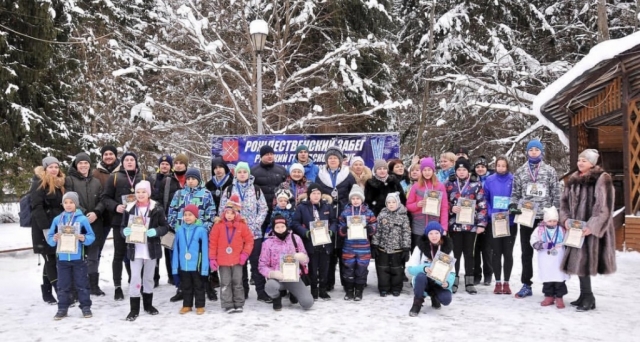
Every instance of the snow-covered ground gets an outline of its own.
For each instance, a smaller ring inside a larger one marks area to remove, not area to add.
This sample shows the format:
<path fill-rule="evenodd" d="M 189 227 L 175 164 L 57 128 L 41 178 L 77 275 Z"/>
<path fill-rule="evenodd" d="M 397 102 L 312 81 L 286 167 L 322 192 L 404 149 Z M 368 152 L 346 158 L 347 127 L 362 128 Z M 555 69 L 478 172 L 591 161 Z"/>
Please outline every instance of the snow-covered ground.
<path fill-rule="evenodd" d="M 416 341 L 420 339 L 428 341 L 558 341 L 568 339 L 575 341 L 639 341 L 640 294 L 637 289 L 640 282 L 640 253 L 618 253 L 618 272 L 610 276 L 593 278 L 593 286 L 597 301 L 597 310 L 580 314 L 570 307 L 562 310 L 539 306 L 542 296 L 540 282 L 534 283 L 534 296 L 526 299 L 517 299 L 512 296 L 492 294 L 493 287 L 478 286 L 479 294 L 472 296 L 462 290 L 455 295 L 451 305 L 434 312 L 426 302 L 421 315 L 415 319 L 407 316 L 413 297 L 407 285 L 400 297 L 380 298 L 377 294 L 375 269 L 372 263 L 363 301 L 358 303 L 343 301 L 343 290 L 337 289 L 331 292 L 333 299 L 327 302 L 318 301 L 308 313 L 284 300 L 282 312 L 274 312 L 270 305 L 257 302 L 253 288 L 243 314 L 222 314 L 219 302 L 207 302 L 205 315 L 178 315 L 182 303 L 170 303 L 169 299 L 174 293 L 174 288 L 166 283 L 163 266 L 161 286 L 154 291 L 154 303 L 161 313 L 156 317 L 144 313 L 134 322 L 124 321 L 129 309 L 129 301 L 113 302 L 113 288 L 111 280 L 112 241 L 108 240 L 101 267 L 101 286 L 107 297 L 92 297 L 94 318 L 82 319 L 79 308 L 70 308 L 70 317 L 57 321 L 52 320 L 57 308 L 43 303 L 40 293 L 42 266 L 38 266 L 38 258 L 30 251 L 0 254 L 0 326 L 2 341 L 77 341 L 81 339 L 96 341 L 225 341 L 311 341 Z M 0 250 L 30 246 L 30 231 L 15 224 L 0 225 Z M 515 250 L 516 260 L 511 282 L 512 288 L 519 288 L 521 268 L 519 260 L 520 248 L 518 243 Z M 577 277 L 568 281 L 569 291 L 567 302 L 576 298 L 579 292 Z"/>

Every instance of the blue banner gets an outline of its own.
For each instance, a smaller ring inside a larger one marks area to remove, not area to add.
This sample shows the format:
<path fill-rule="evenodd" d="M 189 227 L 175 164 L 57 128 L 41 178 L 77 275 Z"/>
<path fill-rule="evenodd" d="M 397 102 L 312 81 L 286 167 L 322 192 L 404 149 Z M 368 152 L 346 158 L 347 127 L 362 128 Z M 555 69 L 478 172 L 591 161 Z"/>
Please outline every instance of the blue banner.
<path fill-rule="evenodd" d="M 323 134 L 301 135 L 236 135 L 214 136 L 212 140 L 212 157 L 221 157 L 232 167 L 240 161 L 248 162 L 250 167 L 260 162 L 259 150 L 264 145 L 270 145 L 274 148 L 275 162 L 286 167 L 292 164 L 296 156 L 296 148 L 300 145 L 307 146 L 310 156 L 318 166 L 324 165 L 324 155 L 327 149 L 332 146 L 337 146 L 341 148 L 345 156 L 345 161 L 349 162 L 354 156 L 361 156 L 368 167 L 373 167 L 375 159 L 383 159 L 387 160 L 399 157 L 399 133 L 360 133 L 358 134 Z"/>

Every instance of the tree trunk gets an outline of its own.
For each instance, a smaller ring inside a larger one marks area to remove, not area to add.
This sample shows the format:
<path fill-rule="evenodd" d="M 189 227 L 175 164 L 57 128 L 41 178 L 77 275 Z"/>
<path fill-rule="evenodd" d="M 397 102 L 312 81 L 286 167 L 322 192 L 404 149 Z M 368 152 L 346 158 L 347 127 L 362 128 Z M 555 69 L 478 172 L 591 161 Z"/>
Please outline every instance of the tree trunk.
<path fill-rule="evenodd" d="M 420 155 L 421 145 L 426 123 L 427 112 L 428 104 L 430 100 L 430 88 L 431 66 L 429 65 L 427 69 L 425 77 L 426 77 L 425 88 L 423 96 L 423 101 L 422 105 L 419 125 L 417 135 L 416 144 L 414 152 L 414 155 Z M 433 0 L 430 15 L 429 44 L 427 58 L 427 63 L 431 63 L 432 59 L 434 39 L 433 29 L 435 25 L 435 8 L 436 4 Z"/>
<path fill-rule="evenodd" d="M 598 41 L 599 43 L 610 39 L 609 31 L 608 26 L 608 21 L 606 9 L 606 0 L 598 0 L 597 10 L 598 36 Z"/>

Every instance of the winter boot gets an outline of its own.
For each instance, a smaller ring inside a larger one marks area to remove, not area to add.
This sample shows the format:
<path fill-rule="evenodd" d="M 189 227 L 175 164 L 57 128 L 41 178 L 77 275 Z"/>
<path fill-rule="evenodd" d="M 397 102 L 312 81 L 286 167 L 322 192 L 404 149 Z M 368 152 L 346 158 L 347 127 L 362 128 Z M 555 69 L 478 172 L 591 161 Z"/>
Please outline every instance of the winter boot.
<path fill-rule="evenodd" d="M 465 288 L 466 292 L 472 295 L 478 294 L 474 284 L 474 277 L 472 276 L 465 276 Z"/>
<path fill-rule="evenodd" d="M 105 293 L 100 289 L 99 284 L 99 273 L 91 273 L 93 274 L 89 274 L 90 288 L 90 294 L 96 296 L 105 296 Z"/>
<path fill-rule="evenodd" d="M 130 313 L 127 315 L 126 320 L 129 321 L 135 321 L 138 316 L 139 316 L 140 308 L 140 297 L 130 297 Z"/>
<path fill-rule="evenodd" d="M 266 303 L 272 303 L 273 299 L 270 297 L 264 292 L 258 294 L 258 301 Z"/>
<path fill-rule="evenodd" d="M 199 315 L 203 315 L 205 312 L 205 308 L 203 307 L 201 308 L 196 308 L 196 314 Z"/>
<path fill-rule="evenodd" d="M 504 282 L 502 285 L 502 294 L 504 294 L 511 295 L 512 293 L 510 286 L 508 282 Z"/>
<path fill-rule="evenodd" d="M 484 279 L 483 285 L 486 286 L 490 286 L 492 281 L 492 277 L 490 274 L 489 276 L 485 276 Z"/>
<path fill-rule="evenodd" d="M 582 312 L 596 309 L 596 303 L 595 298 L 592 293 L 587 293 L 589 294 L 585 294 L 581 303 L 577 308 L 577 311 Z"/>
<path fill-rule="evenodd" d="M 143 291 L 142 295 L 143 305 L 144 311 L 151 315 L 158 315 L 159 313 L 157 309 L 152 305 L 153 297 L 153 293 L 144 293 Z"/>
<path fill-rule="evenodd" d="M 324 288 L 320 288 L 319 291 L 319 296 L 322 300 L 326 301 L 331 299 L 327 292 Z"/>
<path fill-rule="evenodd" d="M 554 297 L 546 296 L 545 296 L 544 300 L 539 304 L 542 306 L 549 306 L 554 304 Z"/>
<path fill-rule="evenodd" d="M 282 297 L 280 296 L 277 298 L 272 299 L 273 309 L 275 311 L 281 311 L 282 309 Z"/>
<path fill-rule="evenodd" d="M 82 311 L 81 309 L 84 318 L 90 318 L 92 317 L 92 313 L 90 308 L 88 307 L 84 307 L 86 308 L 82 308 Z"/>
<path fill-rule="evenodd" d="M 455 278 L 454 282 L 452 286 L 452 293 L 454 293 L 454 295 L 457 291 L 459 286 L 459 276 L 456 275 Z"/>
<path fill-rule="evenodd" d="M 422 306 L 424 302 L 424 298 L 414 298 L 414 301 L 409 313 L 409 314 L 410 317 L 414 317 L 418 316 L 421 310 Z"/>
<path fill-rule="evenodd" d="M 441 309 L 441 304 L 438 298 L 435 294 L 430 294 L 431 302 L 431 306 L 432 308 L 437 310 Z"/>
<path fill-rule="evenodd" d="M 182 307 L 178 313 L 182 315 L 192 311 L 192 307 Z"/>
<path fill-rule="evenodd" d="M 43 284 L 42 286 L 41 284 L 42 297 L 43 301 L 48 304 L 53 305 L 57 304 L 57 302 L 55 298 L 52 293 L 52 288 L 51 284 Z"/>
<path fill-rule="evenodd" d="M 115 301 L 119 301 L 124 300 L 124 295 L 122 290 L 120 286 L 116 286 L 115 289 L 114 295 L 114 299 Z"/>
<path fill-rule="evenodd" d="M 474 276 L 473 279 L 473 283 L 474 285 L 478 285 L 480 284 L 482 280 L 482 276 Z"/>
<path fill-rule="evenodd" d="M 65 310 L 58 310 L 54 317 L 54 320 L 60 320 L 67 316 L 67 311 Z"/>
<path fill-rule="evenodd" d="M 354 297 L 354 301 L 361 301 L 363 297 L 363 294 L 364 284 L 356 284 L 355 288 Z"/>
<path fill-rule="evenodd" d="M 170 302 L 175 302 L 182 301 L 183 299 L 183 294 L 181 290 L 182 289 L 177 289 L 176 294 L 174 296 L 170 298 Z"/>
<path fill-rule="evenodd" d="M 355 297 L 353 284 L 349 284 L 345 286 L 345 290 L 346 294 L 345 295 L 344 300 L 349 301 L 354 300 Z"/>
<path fill-rule="evenodd" d="M 502 283 L 498 282 L 497 281 L 493 292 L 495 294 L 502 294 L 503 292 L 503 288 Z"/>
<path fill-rule="evenodd" d="M 315 302 L 316 301 L 317 301 L 319 297 L 319 290 L 316 288 L 312 288 L 311 290 L 311 294 Z"/>
<path fill-rule="evenodd" d="M 296 297 L 291 293 L 289 293 L 289 300 L 291 304 L 297 304 L 299 302 L 297 298 L 298 297 Z"/>
<path fill-rule="evenodd" d="M 558 297 L 560 298 L 556 298 L 555 301 L 556 307 L 559 309 L 564 309 L 565 307 L 565 305 L 562 297 Z"/>
<path fill-rule="evenodd" d="M 573 306 L 580 306 L 584 298 L 584 296 L 581 292 L 577 300 L 570 302 L 570 305 Z"/>

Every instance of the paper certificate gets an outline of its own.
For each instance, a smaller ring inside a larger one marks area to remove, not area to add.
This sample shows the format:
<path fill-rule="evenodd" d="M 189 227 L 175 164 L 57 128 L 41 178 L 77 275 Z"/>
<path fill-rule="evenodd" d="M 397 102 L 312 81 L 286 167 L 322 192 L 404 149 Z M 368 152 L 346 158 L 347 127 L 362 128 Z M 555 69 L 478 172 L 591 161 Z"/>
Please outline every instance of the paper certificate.
<path fill-rule="evenodd" d="M 437 281 L 441 283 L 445 282 L 452 268 L 455 263 L 455 259 L 446 253 L 438 252 L 432 261 L 430 268 L 430 273 L 427 274 L 428 277 Z"/>
<path fill-rule="evenodd" d="M 367 233 L 365 224 L 366 220 L 364 216 L 360 215 L 356 215 L 347 217 L 347 225 L 348 229 L 347 240 L 360 240 L 367 239 Z"/>
<path fill-rule="evenodd" d="M 126 243 L 136 243 L 147 244 L 147 237 L 146 233 L 148 229 L 148 225 L 147 221 L 145 221 L 143 217 L 139 216 L 131 216 L 129 220 L 129 228 L 131 228 L 131 234 L 126 237 Z"/>
<path fill-rule="evenodd" d="M 57 243 L 57 253 L 61 253 L 76 254 L 78 251 L 78 239 L 76 233 L 76 229 L 72 226 L 64 226 L 61 228 L 59 228 L 60 235 L 59 239 Z"/>
<path fill-rule="evenodd" d="M 519 204 L 519 208 L 522 213 L 516 216 L 514 221 L 518 224 L 523 225 L 527 227 L 534 228 L 534 223 L 538 207 L 537 203 L 530 201 L 523 201 L 521 200 Z"/>
<path fill-rule="evenodd" d="M 510 236 L 509 221 L 509 216 L 508 212 L 498 212 L 492 214 L 492 225 L 493 237 L 496 238 L 506 237 Z"/>
<path fill-rule="evenodd" d="M 582 221 L 568 219 L 567 222 L 568 226 L 564 244 L 566 246 L 577 248 L 582 248 L 584 241 L 583 230 L 586 226 L 586 222 Z"/>
<path fill-rule="evenodd" d="M 456 216 L 456 224 L 469 225 L 475 225 L 475 200 L 464 198 L 459 198 L 457 204 L 461 208 L 460 212 Z"/>
<path fill-rule="evenodd" d="M 168 231 L 165 235 L 161 237 L 161 245 L 165 248 L 172 250 L 173 248 L 175 238 L 175 234 L 171 231 Z"/>
<path fill-rule="evenodd" d="M 300 273 L 299 263 L 292 254 L 287 254 L 282 256 L 280 270 L 283 274 L 283 278 L 280 282 L 299 282 L 299 271 Z"/>
<path fill-rule="evenodd" d="M 426 192 L 424 199 L 424 204 L 422 212 L 424 214 L 434 216 L 440 216 L 441 203 L 442 193 L 439 191 L 434 190 L 430 190 Z"/>
<path fill-rule="evenodd" d="M 328 220 L 316 220 L 318 221 L 313 221 L 309 223 L 310 230 L 310 234 L 313 246 L 318 246 L 332 243 L 331 242 L 331 238 L 328 232 Z"/>
<path fill-rule="evenodd" d="M 131 203 L 135 203 L 136 201 L 136 199 L 135 194 L 131 194 L 127 195 L 122 195 L 121 199 L 123 204 L 126 206 Z"/>

